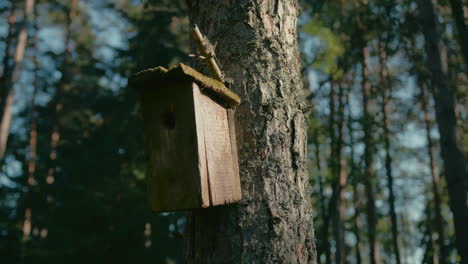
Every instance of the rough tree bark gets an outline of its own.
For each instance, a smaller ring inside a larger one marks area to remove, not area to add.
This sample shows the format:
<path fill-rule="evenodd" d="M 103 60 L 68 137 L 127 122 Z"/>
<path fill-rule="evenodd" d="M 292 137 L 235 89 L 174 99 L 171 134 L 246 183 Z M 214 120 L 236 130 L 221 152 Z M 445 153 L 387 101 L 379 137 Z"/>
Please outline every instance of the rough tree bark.
<path fill-rule="evenodd" d="M 191 23 L 196 23 L 202 32 L 208 36 L 210 40 L 217 43 L 216 53 L 226 76 L 232 80 L 228 84 L 243 100 L 236 112 L 236 121 L 243 200 L 237 205 L 217 207 L 194 211 L 188 222 L 187 255 L 189 263 L 316 263 L 316 255 L 308 178 L 306 170 L 306 119 L 303 111 L 305 107 L 297 41 L 296 25 L 298 12 L 298 2 L 282 0 L 253 0 L 227 1 L 205 0 L 189 1 L 188 5 Z"/>
<path fill-rule="evenodd" d="M 396 263 L 401 264 L 398 235 L 398 224 L 395 203 L 394 185 L 393 180 L 394 180 L 392 166 L 393 161 L 390 149 L 391 144 L 390 139 L 391 132 L 390 129 L 390 114 L 391 86 L 387 65 L 386 44 L 379 40 L 379 53 L 380 75 L 380 88 L 382 104 L 381 105 L 381 110 L 383 114 L 383 124 L 385 156 L 385 164 L 388 193 L 389 191 L 388 201 L 390 208 L 391 229 L 392 235 L 392 242 L 395 255 Z"/>
<path fill-rule="evenodd" d="M 461 143 L 458 141 L 456 133 L 456 122 L 454 92 L 455 88 L 452 84 L 448 77 L 447 55 L 439 35 L 434 6 L 431 0 L 419 0 L 418 2 L 421 13 L 422 25 L 422 29 L 425 40 L 425 49 L 427 57 L 427 66 L 430 73 L 430 80 L 432 92 L 435 101 L 436 115 L 440 137 L 440 141 L 441 155 L 444 162 L 445 174 L 449 192 L 450 207 L 454 216 L 455 234 L 455 242 L 458 253 L 461 257 L 461 264 L 468 264 L 468 243 L 465 241 L 468 236 L 468 224 L 467 187 L 467 175 L 464 156 L 461 150 Z"/>
<path fill-rule="evenodd" d="M 22 66 L 27 43 L 29 22 L 31 17 L 35 2 L 35 0 L 26 0 L 24 10 L 24 19 L 21 26 L 17 40 L 14 57 L 14 64 L 11 72 L 7 71 L 5 73 L 5 83 L 0 98 L 0 161 L 2 161 L 6 150 L 9 133 L 12 117 L 12 111 L 15 99 L 15 93 L 14 86 L 18 79 L 21 71 Z"/>
<path fill-rule="evenodd" d="M 425 130 L 427 142 L 427 151 L 429 159 L 429 164 L 431 175 L 435 214 L 435 223 L 438 236 L 437 242 L 440 253 L 438 257 L 439 263 L 446 263 L 447 257 L 446 249 L 445 244 L 445 238 L 442 213 L 441 210 L 441 203 L 439 181 L 439 172 L 435 157 L 434 143 L 430 134 L 431 132 L 431 118 L 429 114 L 427 103 L 428 98 L 426 97 L 424 86 L 421 81 L 419 85 L 420 90 L 421 102 L 421 107 L 424 113 Z"/>

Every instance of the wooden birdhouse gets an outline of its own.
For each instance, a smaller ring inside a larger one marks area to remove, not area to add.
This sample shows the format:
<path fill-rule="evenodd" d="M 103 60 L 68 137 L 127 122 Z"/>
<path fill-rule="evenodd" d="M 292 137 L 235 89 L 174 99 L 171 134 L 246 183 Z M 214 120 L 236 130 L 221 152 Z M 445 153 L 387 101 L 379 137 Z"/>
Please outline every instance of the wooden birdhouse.
<path fill-rule="evenodd" d="M 241 198 L 241 194 L 233 108 L 239 104 L 240 100 L 238 96 L 229 90 L 219 81 L 205 76 L 184 64 L 168 69 L 161 67 L 146 70 L 136 74 L 130 79 L 130 85 L 138 90 L 141 94 L 146 158 L 146 171 L 149 199 L 152 209 L 159 212 L 197 208 L 201 208 L 238 202 Z"/>

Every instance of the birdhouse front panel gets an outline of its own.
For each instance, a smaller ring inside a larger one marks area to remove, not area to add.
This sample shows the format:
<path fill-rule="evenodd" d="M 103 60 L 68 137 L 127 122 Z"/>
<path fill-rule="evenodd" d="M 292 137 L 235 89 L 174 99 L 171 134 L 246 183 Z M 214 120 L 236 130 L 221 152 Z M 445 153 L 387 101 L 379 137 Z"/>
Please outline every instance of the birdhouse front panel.
<path fill-rule="evenodd" d="M 241 194 L 233 108 L 239 103 L 239 98 L 231 92 L 220 82 L 203 75 L 189 67 L 182 64 L 168 70 L 160 67 L 139 73 L 130 79 L 130 85 L 138 89 L 141 93 L 144 128 L 148 191 L 148 196 L 152 209 L 156 211 L 168 211 L 207 207 L 232 203 L 241 200 Z"/>
<path fill-rule="evenodd" d="M 199 197 L 200 189 L 198 170 L 197 145 L 192 91 L 186 87 L 190 83 L 176 83 L 169 89 L 154 89 L 146 91 L 142 97 L 146 162 L 146 174 L 148 186 L 149 201 L 152 208 L 158 211 L 169 211 L 177 209 L 187 209 L 201 206 Z"/>

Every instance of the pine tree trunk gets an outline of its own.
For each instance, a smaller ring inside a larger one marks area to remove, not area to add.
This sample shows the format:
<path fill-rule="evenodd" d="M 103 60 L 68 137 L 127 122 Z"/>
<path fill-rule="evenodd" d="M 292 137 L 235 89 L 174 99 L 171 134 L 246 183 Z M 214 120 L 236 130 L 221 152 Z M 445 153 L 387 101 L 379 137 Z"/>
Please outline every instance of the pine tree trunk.
<path fill-rule="evenodd" d="M 435 242 L 433 238 L 432 222 L 432 218 L 430 202 L 428 201 L 425 211 L 426 219 L 424 222 L 426 229 L 423 234 L 421 244 L 425 246 L 426 248 L 421 263 L 424 263 L 439 264 L 439 259 L 436 252 Z M 445 263 L 440 263 L 443 264 Z"/>
<path fill-rule="evenodd" d="M 320 149 L 319 136 L 317 131 L 315 131 L 314 136 L 314 141 L 313 139 L 315 150 L 315 163 L 317 169 L 320 173 L 318 181 L 319 183 L 319 201 L 322 219 L 321 220 L 321 231 L 320 238 L 318 241 L 317 254 L 318 262 L 320 262 L 320 258 L 322 254 L 325 254 L 325 259 L 326 263 L 331 263 L 331 253 L 330 244 L 328 239 L 329 221 L 327 212 L 326 207 L 326 199 L 324 191 L 324 187 L 326 178 L 326 173 L 325 176 L 322 172 L 322 170 L 320 158 L 321 154 Z"/>
<path fill-rule="evenodd" d="M 15 99 L 15 93 L 14 86 L 18 79 L 21 71 L 22 66 L 27 43 L 28 33 L 28 25 L 34 6 L 35 0 L 25 0 L 24 20 L 20 29 L 15 50 L 14 59 L 14 65 L 11 74 L 5 76 L 5 84 L 3 92 L 0 99 L 0 161 L 2 161 L 6 150 L 9 133 L 12 117 L 12 111 Z"/>
<path fill-rule="evenodd" d="M 374 145 L 372 135 L 373 118 L 370 109 L 371 84 L 369 78 L 369 52 L 366 46 L 362 51 L 362 102 L 364 119 L 363 117 L 364 143 L 365 147 L 364 152 L 364 181 L 366 197 L 366 208 L 368 232 L 367 232 L 370 249 L 369 252 L 369 256 L 371 264 L 376 264 L 380 263 L 379 250 L 376 235 L 377 217 L 375 203 L 374 188 L 375 174 L 373 166 L 373 157 L 374 153 L 373 149 Z"/>
<path fill-rule="evenodd" d="M 465 69 L 468 74 L 468 28 L 465 22 L 466 20 L 464 16 L 464 8 L 463 4 L 461 0 L 449 0 L 453 17 L 454 18 L 457 30 L 457 34 L 455 34 L 456 39 L 457 38 L 465 63 L 466 68 Z"/>
<path fill-rule="evenodd" d="M 324 214 L 324 219 L 325 223 L 323 236 L 322 239 L 323 241 L 327 241 L 331 239 L 329 236 L 330 228 L 330 223 L 332 223 L 333 230 L 335 237 L 335 244 L 337 237 L 337 225 L 338 225 L 336 212 L 336 204 L 338 192 L 338 186 L 339 182 L 337 173 L 338 161 L 336 157 L 336 144 L 336 124 L 335 120 L 336 110 L 335 102 L 336 98 L 336 82 L 331 75 L 330 80 L 329 103 L 329 112 L 330 110 L 328 125 L 328 135 L 330 139 L 330 155 L 328 158 L 328 167 L 330 168 L 332 177 L 331 187 L 332 189 L 332 194 L 328 202 L 327 210 Z M 330 263 L 331 259 L 331 255 L 329 255 L 327 260 L 326 258 L 326 263 Z M 331 244 L 327 242 L 329 248 Z M 336 259 L 336 251 L 335 249 L 335 261 Z"/>
<path fill-rule="evenodd" d="M 393 182 L 392 157 L 390 151 L 391 142 L 390 141 L 390 113 L 391 85 L 389 79 L 387 66 L 386 47 L 384 43 L 380 41 L 379 53 L 381 93 L 382 102 L 381 105 L 381 110 L 383 114 L 383 125 L 385 153 L 385 164 L 387 181 L 388 191 L 389 193 L 388 202 L 390 206 L 391 230 L 392 234 L 392 242 L 395 255 L 396 263 L 401 264 L 398 237 L 398 227 L 395 203 L 394 185 Z"/>
<path fill-rule="evenodd" d="M 438 27 L 434 7 L 431 0 L 419 0 L 422 22 L 422 28 L 425 40 L 425 47 L 427 58 L 427 63 L 430 73 L 430 79 L 435 103 L 436 115 L 440 137 L 441 145 L 441 155 L 444 162 L 445 174 L 449 192 L 450 205 L 454 218 L 456 245 L 457 250 L 460 256 L 462 264 L 468 264 L 468 244 L 465 240 L 468 236 L 468 207 L 466 203 L 467 199 L 467 177 L 465 161 L 461 147 L 461 143 L 458 142 L 456 132 L 456 122 L 454 92 L 454 88 L 447 76 L 448 68 L 447 70 L 446 52 L 437 31 Z"/>
<path fill-rule="evenodd" d="M 33 92 L 31 97 L 30 106 L 30 129 L 28 166 L 28 184 L 31 186 L 36 183 L 35 177 L 36 167 L 37 145 L 37 131 L 36 108 L 36 98 L 39 87 L 39 78 L 38 74 L 39 70 L 39 65 L 37 55 L 39 53 L 38 48 L 38 33 L 37 8 L 35 8 L 35 20 L 34 31 L 35 33 L 33 41 L 34 55 L 32 59 L 34 67 L 33 78 Z"/>
<path fill-rule="evenodd" d="M 10 63 L 11 57 L 10 53 L 12 40 L 13 40 L 15 23 L 15 17 L 16 5 L 15 1 L 11 1 L 11 6 L 9 11 L 8 20 L 8 32 L 5 41 L 5 48 L 4 55 L 2 63 L 3 67 L 3 71 L 2 76 L 0 80 L 0 103 L 1 105 L 1 100 L 6 97 L 6 96 L 5 92 L 7 76 L 9 76 L 11 71 Z"/>
<path fill-rule="evenodd" d="M 316 256 L 310 199 L 310 192 L 306 167 L 306 118 L 303 112 L 305 105 L 297 44 L 296 26 L 298 11 L 298 1 L 244 0 L 235 2 L 208 0 L 188 1 L 191 23 L 197 24 L 202 32 L 207 35 L 212 42 L 217 42 L 217 55 L 225 75 L 233 81 L 228 84 L 232 90 L 241 95 L 242 101 L 236 112 L 236 122 L 243 200 L 238 204 L 194 211 L 188 221 L 189 235 L 187 249 L 189 263 L 316 263 Z"/>
<path fill-rule="evenodd" d="M 25 211 L 22 232 L 23 230 L 22 246 L 21 259 L 23 264 L 24 263 L 27 250 L 26 244 L 30 237 L 31 233 L 33 215 L 32 214 L 32 202 L 34 199 L 32 189 L 36 183 L 35 176 L 37 146 L 37 125 L 35 111 L 35 103 L 38 86 L 38 63 L 36 54 L 38 53 L 38 45 L 37 47 L 38 39 L 37 14 L 37 9 L 35 6 L 34 11 L 35 16 L 33 48 L 35 53 L 32 59 L 34 65 L 33 80 L 33 91 L 30 104 L 30 129 L 28 167 L 28 176 L 27 181 L 29 189 L 25 194 Z"/>
<path fill-rule="evenodd" d="M 361 244 L 361 240 L 360 229 L 361 225 L 360 220 L 360 211 L 361 209 L 359 203 L 358 182 L 359 184 L 358 172 L 356 167 L 355 158 L 354 144 L 355 144 L 354 138 L 353 120 L 350 106 L 350 102 L 351 88 L 346 97 L 346 103 L 348 106 L 348 114 L 347 123 L 349 136 L 350 154 L 350 161 L 351 165 L 350 176 L 352 183 L 352 196 L 354 208 L 353 221 L 353 231 L 356 239 L 355 248 L 356 260 L 356 264 L 362 264 Z"/>
<path fill-rule="evenodd" d="M 336 255 L 335 259 L 337 264 L 344 264 L 346 261 L 344 237 L 344 223 L 345 219 L 344 216 L 345 212 L 344 197 L 344 189 L 347 181 L 346 166 L 346 161 L 344 158 L 344 129 L 345 125 L 344 114 L 344 100 L 343 102 L 344 90 L 343 85 L 340 81 L 338 96 L 338 117 L 336 121 L 337 125 L 337 132 L 335 156 L 332 158 L 337 160 L 335 175 L 337 180 L 336 191 L 336 203 L 332 210 L 335 210 L 334 216 L 334 227 L 335 235 Z"/>
<path fill-rule="evenodd" d="M 422 109 L 424 113 L 424 117 L 425 129 L 427 141 L 427 151 L 429 159 L 429 163 L 431 175 L 435 214 L 435 222 L 438 236 L 437 240 L 440 254 L 439 257 L 439 262 L 442 264 L 446 263 L 447 257 L 446 249 L 445 244 L 445 237 L 444 232 L 443 219 L 441 209 L 441 203 L 439 181 L 439 173 L 435 157 L 434 143 L 430 134 L 431 130 L 431 120 L 428 109 L 427 102 L 427 98 L 425 94 L 425 90 L 421 82 L 419 86 L 421 95 L 421 103 Z"/>
<path fill-rule="evenodd" d="M 72 24 L 75 17 L 76 16 L 77 0 L 71 0 L 67 16 L 67 22 L 65 32 L 64 47 L 65 47 L 63 59 L 61 69 L 62 76 L 58 84 L 57 90 L 55 95 L 53 99 L 54 111 L 55 109 L 54 115 L 52 119 L 53 124 L 50 139 L 49 166 L 46 179 L 46 184 L 53 184 L 55 181 L 56 164 L 57 154 L 57 150 L 58 144 L 60 140 L 60 129 L 59 118 L 61 114 L 63 107 L 63 98 L 64 88 L 70 80 L 70 76 L 69 69 L 71 61 L 71 48 L 70 46 L 72 30 Z"/>

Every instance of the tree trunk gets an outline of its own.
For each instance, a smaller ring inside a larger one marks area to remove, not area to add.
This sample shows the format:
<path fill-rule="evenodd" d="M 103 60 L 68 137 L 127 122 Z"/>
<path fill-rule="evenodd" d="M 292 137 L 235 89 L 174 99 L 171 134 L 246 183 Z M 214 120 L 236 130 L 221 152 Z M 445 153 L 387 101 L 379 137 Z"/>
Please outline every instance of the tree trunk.
<path fill-rule="evenodd" d="M 443 264 L 446 263 L 447 257 L 446 249 L 445 244 L 445 239 L 443 223 L 443 219 L 441 211 L 441 203 L 439 181 L 439 173 L 435 157 L 434 144 L 432 138 L 430 134 L 431 130 L 431 120 L 428 109 L 424 86 L 421 82 L 419 86 L 421 95 L 421 106 L 424 113 L 424 118 L 425 128 L 427 143 L 427 151 L 429 159 L 429 164 L 431 175 L 435 214 L 435 222 L 438 235 L 438 245 L 440 254 L 439 257 L 439 263 Z"/>
<path fill-rule="evenodd" d="M 53 103 L 55 112 L 53 118 L 52 117 L 53 122 L 50 141 L 49 166 L 46 179 L 46 184 L 53 184 L 55 181 L 56 161 L 57 155 L 57 147 L 60 140 L 60 129 L 59 118 L 63 108 L 62 98 L 65 86 L 69 83 L 70 79 L 69 69 L 71 61 L 71 49 L 70 45 L 72 32 L 71 27 L 76 14 L 77 2 L 79 0 L 71 0 L 67 16 L 67 22 L 65 32 L 64 47 L 65 47 L 63 59 L 61 69 L 62 76 L 58 84 L 57 90 L 55 95 L 53 99 Z"/>
<path fill-rule="evenodd" d="M 23 264 L 26 253 L 26 244 L 30 237 L 32 225 L 32 202 L 34 198 L 32 197 L 33 193 L 32 189 L 36 183 L 35 176 L 37 146 L 37 127 L 35 111 L 35 103 L 38 86 L 38 63 L 36 54 L 38 53 L 38 45 L 37 47 L 38 39 L 37 14 L 37 8 L 34 8 L 35 21 L 34 28 L 34 38 L 33 43 L 34 55 L 32 59 L 34 65 L 33 80 L 33 91 L 30 104 L 30 129 L 28 165 L 28 176 L 27 181 L 29 189 L 25 194 L 25 211 L 22 231 L 23 231 L 21 259 Z"/>
<path fill-rule="evenodd" d="M 211 41 L 217 43 L 217 55 L 226 76 L 231 79 L 230 88 L 241 96 L 242 102 L 236 112 L 236 121 L 243 200 L 237 205 L 216 207 L 194 211 L 188 222 L 189 233 L 187 255 L 189 263 L 316 263 L 316 255 L 308 178 L 306 167 L 306 120 L 303 110 L 305 106 L 301 77 L 296 28 L 298 9 L 298 1 L 244 0 L 236 2 L 208 0 L 188 1 L 191 24 L 197 24 L 202 32 L 208 36 Z"/>
<path fill-rule="evenodd" d="M 459 43 L 460 49 L 462 53 L 463 58 L 465 62 L 465 69 L 468 74 L 468 28 L 465 22 L 464 12 L 464 8 L 463 4 L 461 0 L 450 0 L 451 11 L 454 18 L 458 34 L 455 35 Z"/>
<path fill-rule="evenodd" d="M 346 103 L 348 106 L 348 113 L 347 124 L 349 136 L 350 156 L 351 169 L 350 170 L 350 176 L 352 184 L 353 195 L 352 196 L 354 208 L 353 221 L 353 231 L 355 235 L 356 240 L 355 247 L 356 260 L 356 264 L 362 264 L 361 245 L 360 227 L 361 225 L 359 217 L 361 209 L 359 203 L 358 182 L 359 184 L 358 174 L 355 161 L 354 143 L 354 132 L 352 124 L 353 120 L 351 111 L 350 102 L 351 88 L 346 97 Z"/>
<path fill-rule="evenodd" d="M 364 47 L 362 51 L 362 101 L 364 118 L 363 119 L 364 141 L 365 148 L 364 151 L 364 181 L 366 197 L 366 209 L 368 230 L 367 234 L 370 248 L 369 255 L 371 264 L 376 264 L 380 263 L 379 250 L 376 235 L 377 217 L 375 205 L 374 187 L 375 175 L 373 164 L 373 157 L 374 153 L 373 149 L 374 145 L 372 134 L 373 119 L 370 108 L 371 84 L 369 78 L 369 52 L 367 47 Z"/>
<path fill-rule="evenodd" d="M 28 184 L 31 186 L 36 183 L 35 176 L 36 166 L 37 144 L 37 131 L 36 108 L 36 98 L 39 87 L 39 75 L 38 77 L 39 65 L 37 55 L 35 55 L 39 53 L 38 48 L 38 39 L 37 12 L 37 8 L 35 8 L 35 18 L 36 20 L 34 28 L 34 33 L 35 31 L 33 46 L 35 54 L 32 59 L 34 65 L 33 80 L 33 92 L 31 97 L 30 108 L 30 131 L 29 146 L 28 169 Z"/>
<path fill-rule="evenodd" d="M 34 6 L 34 0 L 25 0 L 24 20 L 21 26 L 18 37 L 14 57 L 14 65 L 11 74 L 5 75 L 5 84 L 3 93 L 1 94 L 0 103 L 0 161 L 2 161 L 6 150 L 9 133 L 12 117 L 12 110 L 15 99 L 15 92 L 14 87 L 19 77 L 23 63 L 24 55 L 27 43 L 28 33 L 28 25 Z"/>
<path fill-rule="evenodd" d="M 422 260 L 422 264 L 428 263 L 435 264 L 439 264 L 439 258 L 437 258 L 437 254 L 435 248 L 435 243 L 433 238 L 432 221 L 431 222 L 432 217 L 431 213 L 430 202 L 428 202 L 425 211 L 426 219 L 424 223 L 426 228 L 424 232 L 420 243 L 426 247 Z"/>
<path fill-rule="evenodd" d="M 336 120 L 337 126 L 336 150 L 335 151 L 336 156 L 332 157 L 338 161 L 336 165 L 335 176 L 337 180 L 336 191 L 336 203 L 332 210 L 335 210 L 334 217 L 335 245 L 336 243 L 336 264 L 344 264 L 346 260 L 344 237 L 345 208 L 344 199 L 344 189 L 347 181 L 346 166 L 346 161 L 344 157 L 344 122 L 345 124 L 344 115 L 344 100 L 343 102 L 344 90 L 342 80 L 339 85 L 338 100 L 338 119 Z"/>
<path fill-rule="evenodd" d="M 384 135 L 385 157 L 385 164 L 387 180 L 387 184 L 389 193 L 388 202 L 390 206 L 391 229 L 392 235 L 392 242 L 395 255 L 396 263 L 401 264 L 398 237 L 398 225 L 395 204 L 394 183 L 393 185 L 392 157 L 390 151 L 391 142 L 390 141 L 390 114 L 391 86 L 388 74 L 388 70 L 386 65 L 387 61 L 386 52 L 386 47 L 384 43 L 380 41 L 379 46 L 379 54 L 381 91 L 381 97 L 382 101 L 381 106 L 381 110 L 383 114 L 383 129 Z"/>
<path fill-rule="evenodd" d="M 335 262 L 341 262 L 341 250 L 340 227 L 338 211 L 338 203 L 340 191 L 340 168 L 339 147 L 337 134 L 336 105 L 337 96 L 336 89 L 337 80 L 336 82 L 331 75 L 330 80 L 329 103 L 329 112 L 330 110 L 328 125 L 328 135 L 330 139 L 330 155 L 328 159 L 328 166 L 331 170 L 332 180 L 331 184 L 332 194 L 328 201 L 328 205 L 323 213 L 324 217 L 324 223 L 322 237 L 322 241 L 329 241 L 330 222 L 333 224 L 333 230 L 335 242 Z M 326 253 L 326 264 L 331 262 L 330 248 L 328 248 Z M 329 242 L 324 242 L 329 246 L 330 246 Z"/>
<path fill-rule="evenodd" d="M 13 37 L 14 33 L 15 21 L 15 17 L 16 5 L 15 1 L 11 1 L 11 6 L 9 11 L 8 20 L 8 32 L 5 41 L 5 48 L 3 60 L 2 62 L 3 68 L 2 76 L 0 80 L 0 105 L 1 103 L 1 99 L 5 97 L 6 97 L 5 92 L 6 82 L 7 78 L 10 74 L 11 69 L 10 64 L 11 57 L 10 54 L 11 44 Z"/>
<path fill-rule="evenodd" d="M 425 40 L 425 47 L 427 58 L 427 63 L 430 73 L 431 88 L 433 89 L 433 93 L 436 111 L 436 118 L 439 130 L 441 145 L 441 155 L 444 162 L 445 174 L 447 181 L 451 210 L 454 216 L 456 247 L 460 256 L 462 264 L 468 264 L 468 244 L 465 240 L 468 236 L 468 208 L 466 203 L 467 199 L 467 176 L 464 156 L 456 135 L 456 123 L 454 95 L 454 88 L 447 76 L 448 69 L 447 68 L 446 54 L 438 33 L 435 12 L 433 4 L 431 0 L 419 0 L 422 19 L 422 28 Z"/>
<path fill-rule="evenodd" d="M 329 109 L 328 135 L 330 139 L 330 155 L 328 158 L 328 166 L 331 172 L 332 178 L 331 185 L 332 191 L 332 195 L 328 201 L 328 205 L 324 214 L 324 220 L 325 224 L 323 232 L 322 240 L 326 241 L 330 240 L 329 233 L 331 228 L 329 223 L 332 223 L 333 230 L 335 237 L 335 246 L 337 243 L 337 228 L 338 222 L 336 212 L 337 214 L 336 206 L 338 191 L 338 186 L 339 182 L 337 172 L 338 161 L 336 158 L 336 123 L 335 119 L 336 107 L 336 82 L 333 78 L 333 76 L 330 76 Z M 330 263 L 331 259 L 331 255 L 326 255 L 326 263 Z M 337 253 L 335 248 L 335 260 L 336 262 Z M 325 243 L 330 247 L 330 242 Z"/>
<path fill-rule="evenodd" d="M 318 132 L 315 132 L 314 135 L 315 159 L 316 169 L 320 172 L 319 185 L 319 197 L 320 209 L 322 213 L 321 235 L 321 237 L 319 240 L 317 251 L 318 262 L 320 262 L 320 256 L 325 253 L 325 259 L 326 263 L 331 263 L 331 253 L 330 244 L 328 239 L 329 221 L 328 214 L 326 208 L 326 198 L 324 192 L 324 187 L 326 179 L 326 173 L 325 176 L 322 172 L 320 158 L 321 154 L 320 153 L 320 148 L 319 137 Z"/>

